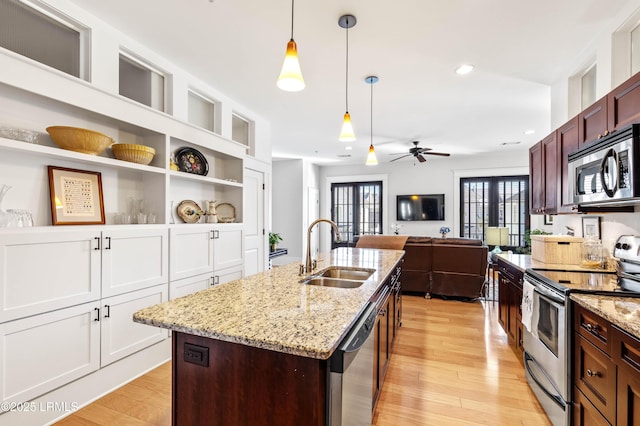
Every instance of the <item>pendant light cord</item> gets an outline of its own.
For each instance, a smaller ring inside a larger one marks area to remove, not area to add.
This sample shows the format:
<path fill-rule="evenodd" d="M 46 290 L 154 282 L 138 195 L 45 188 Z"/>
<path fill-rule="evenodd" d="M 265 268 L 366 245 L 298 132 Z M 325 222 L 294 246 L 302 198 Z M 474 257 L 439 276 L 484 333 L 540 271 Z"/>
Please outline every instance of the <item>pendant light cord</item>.
<path fill-rule="evenodd" d="M 345 96 L 345 110 L 348 114 L 348 75 L 349 65 L 348 67 L 349 61 L 349 41 L 348 32 L 349 30 L 348 17 L 346 21 L 347 22 L 346 27 L 346 63 Z"/>
<path fill-rule="evenodd" d="M 292 0 L 291 15 L 291 40 L 293 40 L 294 28 L 294 1 L 296 0 Z"/>
<path fill-rule="evenodd" d="M 370 100 L 371 98 L 370 115 L 370 132 L 371 142 L 371 146 L 373 146 L 373 97 L 373 86 L 374 84 L 373 80 L 370 84 L 371 88 L 371 93 Z"/>

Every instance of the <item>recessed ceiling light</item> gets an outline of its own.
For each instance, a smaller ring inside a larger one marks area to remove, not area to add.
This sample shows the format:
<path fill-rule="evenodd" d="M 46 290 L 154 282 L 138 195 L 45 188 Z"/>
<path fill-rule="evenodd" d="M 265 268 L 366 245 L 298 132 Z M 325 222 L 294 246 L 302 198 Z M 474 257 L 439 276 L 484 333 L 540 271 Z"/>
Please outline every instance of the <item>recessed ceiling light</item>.
<path fill-rule="evenodd" d="M 458 75 L 464 75 L 469 73 L 473 71 L 474 67 L 473 65 L 468 64 L 464 64 L 457 68 L 455 71 Z"/>
<path fill-rule="evenodd" d="M 347 146 L 346 145 L 345 150 L 352 150 L 353 149 L 352 146 Z"/>
<path fill-rule="evenodd" d="M 531 129 L 528 129 L 524 131 L 524 134 L 527 135 L 531 135 L 535 133 L 535 130 Z"/>

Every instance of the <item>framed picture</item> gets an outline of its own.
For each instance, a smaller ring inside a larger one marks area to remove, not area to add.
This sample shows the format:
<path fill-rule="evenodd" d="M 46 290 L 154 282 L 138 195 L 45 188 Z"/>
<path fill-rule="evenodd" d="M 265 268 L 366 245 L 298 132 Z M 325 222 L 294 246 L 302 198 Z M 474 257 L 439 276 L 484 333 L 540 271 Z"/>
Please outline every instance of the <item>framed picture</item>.
<path fill-rule="evenodd" d="M 551 215 L 544 215 L 544 225 L 552 225 L 553 223 L 553 216 Z"/>
<path fill-rule="evenodd" d="M 101 177 L 101 173 L 52 166 L 48 166 L 52 221 L 53 225 L 105 224 L 105 218 Z"/>
<path fill-rule="evenodd" d="M 582 218 L 582 229 L 584 238 L 591 236 L 596 237 L 594 238 L 601 239 L 600 232 L 600 216 L 586 216 Z"/>

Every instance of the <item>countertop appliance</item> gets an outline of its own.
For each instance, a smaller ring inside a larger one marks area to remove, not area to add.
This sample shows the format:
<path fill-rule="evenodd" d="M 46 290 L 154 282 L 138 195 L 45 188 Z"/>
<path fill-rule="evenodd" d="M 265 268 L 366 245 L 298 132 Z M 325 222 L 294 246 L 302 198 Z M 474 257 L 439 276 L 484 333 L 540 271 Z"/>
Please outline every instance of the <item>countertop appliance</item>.
<path fill-rule="evenodd" d="M 607 204 L 632 204 L 640 202 L 640 183 L 638 173 L 640 150 L 640 124 L 633 124 L 594 142 L 568 156 L 568 169 L 569 183 L 574 203 L 585 206 Z"/>
<path fill-rule="evenodd" d="M 624 235 L 619 237 L 614 247 L 614 251 L 613 255 L 617 258 L 617 268 L 618 283 L 622 291 L 640 292 L 640 236 Z"/>
<path fill-rule="evenodd" d="M 370 303 L 351 330 L 343 340 L 330 359 L 329 387 L 328 392 L 329 400 L 327 417 L 329 426 L 372 425 L 374 349 L 374 336 L 373 332 L 378 311 L 375 303 Z"/>

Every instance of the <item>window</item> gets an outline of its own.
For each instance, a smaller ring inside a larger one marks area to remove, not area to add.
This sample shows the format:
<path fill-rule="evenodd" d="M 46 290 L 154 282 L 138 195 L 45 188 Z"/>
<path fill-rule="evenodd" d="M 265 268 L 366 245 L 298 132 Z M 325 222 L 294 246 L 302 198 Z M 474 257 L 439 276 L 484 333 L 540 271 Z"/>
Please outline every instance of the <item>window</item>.
<path fill-rule="evenodd" d="M 64 72 L 73 76 L 87 79 L 83 70 L 83 63 L 82 50 L 85 44 L 83 39 L 88 30 L 42 6 L 42 10 L 37 10 L 18 1 L 4 0 L 0 2 L 0 46 L 24 56 Z"/>
<path fill-rule="evenodd" d="M 188 120 L 190 123 L 205 129 L 215 132 L 215 103 L 209 100 L 203 96 L 193 91 L 189 90 L 188 95 Z"/>
<path fill-rule="evenodd" d="M 596 100 L 596 84 L 597 70 L 596 65 L 594 65 L 586 71 L 581 78 L 581 106 L 583 110 L 593 104 Z"/>
<path fill-rule="evenodd" d="M 382 181 L 374 182 L 364 182 L 332 183 L 331 190 L 332 207 L 331 211 L 332 219 L 338 226 L 341 236 L 341 243 L 333 241 L 332 248 L 351 245 L 355 235 L 374 234 L 382 234 Z"/>
<path fill-rule="evenodd" d="M 162 72 L 155 69 L 150 65 L 141 60 L 130 55 L 121 52 L 119 60 L 119 94 L 160 111 L 167 112 L 165 108 L 165 78 Z"/>
<path fill-rule="evenodd" d="M 528 176 L 502 176 L 500 177 L 461 178 L 460 182 L 461 188 L 460 193 L 461 219 L 461 236 L 465 237 L 486 240 L 486 227 L 490 226 L 509 227 L 510 246 L 515 247 L 525 246 L 525 230 L 529 228 L 528 201 Z"/>

